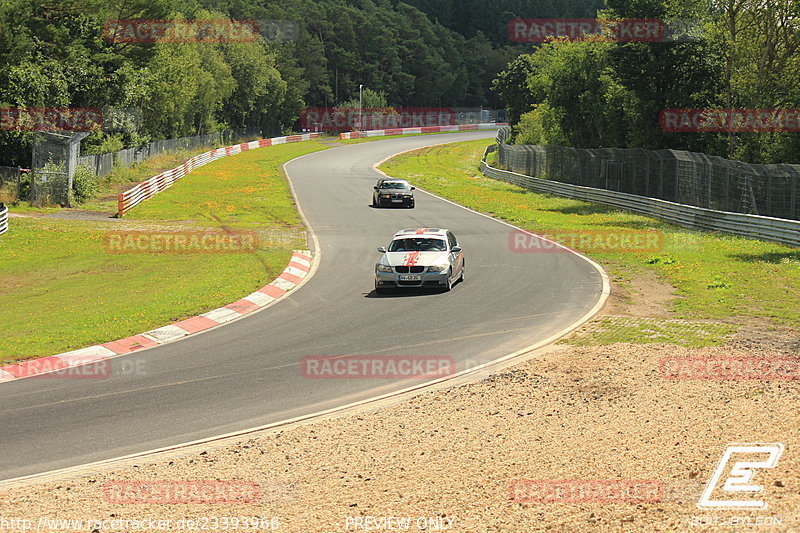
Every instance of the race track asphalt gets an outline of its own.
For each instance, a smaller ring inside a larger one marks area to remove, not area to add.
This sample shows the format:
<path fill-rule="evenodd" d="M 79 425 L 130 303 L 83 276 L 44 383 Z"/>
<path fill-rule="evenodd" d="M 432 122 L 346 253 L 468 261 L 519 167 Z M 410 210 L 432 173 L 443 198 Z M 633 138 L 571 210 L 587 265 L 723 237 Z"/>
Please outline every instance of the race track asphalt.
<path fill-rule="evenodd" d="M 309 379 L 301 375 L 300 361 L 305 356 L 362 355 L 442 356 L 454 358 L 459 369 L 515 352 L 561 331 L 586 315 L 600 299 L 604 284 L 600 272 L 585 259 L 570 253 L 517 253 L 509 248 L 510 227 L 417 190 L 416 209 L 371 209 L 372 186 L 378 176 L 371 165 L 395 153 L 432 144 L 484 138 L 494 137 L 494 132 L 473 132 L 390 139 L 335 148 L 299 158 L 285 166 L 302 209 L 317 237 L 322 255 L 315 277 L 280 303 L 230 324 L 184 340 L 114 359 L 115 368 L 138 368 L 138 372 L 101 379 L 26 379 L 0 384 L 0 480 L 85 464 L 270 424 L 407 388 L 421 380 L 351 379 Z M 418 292 L 379 296 L 373 292 L 373 267 L 379 256 L 376 246 L 386 245 L 393 232 L 408 227 L 442 227 L 454 231 L 465 251 L 468 278 L 448 293 Z"/>

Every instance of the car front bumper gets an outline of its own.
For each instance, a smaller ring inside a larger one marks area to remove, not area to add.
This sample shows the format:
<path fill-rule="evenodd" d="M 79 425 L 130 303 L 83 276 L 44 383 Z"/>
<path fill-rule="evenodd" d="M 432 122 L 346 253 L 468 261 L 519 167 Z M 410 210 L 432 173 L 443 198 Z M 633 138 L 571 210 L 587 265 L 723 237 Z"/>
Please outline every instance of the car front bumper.
<path fill-rule="evenodd" d="M 379 288 L 409 288 L 432 287 L 443 287 L 447 285 L 448 277 L 448 271 L 442 272 L 426 272 L 418 274 L 408 274 L 411 275 L 418 275 L 421 279 L 417 281 L 400 281 L 399 276 L 407 274 L 403 274 L 384 272 L 376 272 L 375 279 L 375 286 Z"/>
<path fill-rule="evenodd" d="M 407 206 L 412 205 L 414 202 L 413 196 L 412 198 L 402 198 L 400 202 L 395 202 L 396 199 L 388 198 L 378 198 L 378 204 L 381 206 L 388 206 L 386 207 L 395 206 Z"/>

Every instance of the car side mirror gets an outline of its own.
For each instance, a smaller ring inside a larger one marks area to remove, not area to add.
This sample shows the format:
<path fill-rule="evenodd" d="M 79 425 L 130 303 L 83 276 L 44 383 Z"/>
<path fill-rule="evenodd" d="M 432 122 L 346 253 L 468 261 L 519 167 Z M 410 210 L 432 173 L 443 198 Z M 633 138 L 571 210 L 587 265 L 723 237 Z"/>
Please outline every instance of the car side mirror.
<path fill-rule="evenodd" d="M 459 246 L 454 246 L 451 250 L 452 253 L 460 253 L 462 250 L 463 249 Z"/>
<path fill-rule="evenodd" d="M 378 186 L 374 186 L 373 188 L 374 190 L 378 190 Z"/>
<path fill-rule="evenodd" d="M 414 186 L 411 186 L 410 190 L 413 190 L 411 191 L 415 190 L 415 187 Z"/>
<path fill-rule="evenodd" d="M 383 246 L 379 246 L 376 250 L 382 253 L 386 253 L 386 248 Z"/>

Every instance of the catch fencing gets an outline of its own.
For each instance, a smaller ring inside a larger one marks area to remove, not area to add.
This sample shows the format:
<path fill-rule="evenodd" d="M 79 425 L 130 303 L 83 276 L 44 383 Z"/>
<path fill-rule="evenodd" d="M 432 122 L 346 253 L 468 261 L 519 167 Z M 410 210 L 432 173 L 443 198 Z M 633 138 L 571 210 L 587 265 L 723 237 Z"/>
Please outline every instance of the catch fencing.
<path fill-rule="evenodd" d="M 22 170 L 20 167 L 0 166 L 0 186 L 9 183 L 16 183 L 20 174 Z"/>
<path fill-rule="evenodd" d="M 138 163 L 162 153 L 184 150 L 193 150 L 200 147 L 232 143 L 237 139 L 245 139 L 260 136 L 262 130 L 258 127 L 250 127 L 252 128 L 228 130 L 202 135 L 156 141 L 150 143 L 142 147 L 124 149 L 120 151 L 101 154 L 80 156 L 77 164 L 87 166 L 93 170 L 96 175 L 102 177 L 111 172 L 115 163 L 125 167 Z"/>
<path fill-rule="evenodd" d="M 656 150 L 604 148 L 600 149 L 580 149 L 549 145 L 506 145 L 509 134 L 505 128 L 498 137 L 498 159 L 500 167 L 517 173 L 575 185 L 643 196 L 713 210 L 796 220 L 800 219 L 800 165 L 784 164 L 750 164 L 701 153 L 676 150 Z"/>
<path fill-rule="evenodd" d="M 251 149 L 288 143 L 292 143 L 314 139 L 319 137 L 318 133 L 263 139 L 221 148 L 213 149 L 193 157 L 179 166 L 156 175 L 128 190 L 118 195 L 118 209 L 117 216 L 121 217 L 141 202 L 170 187 L 177 181 L 195 169 L 208 163 L 229 155 L 234 155 Z"/>
<path fill-rule="evenodd" d="M 20 194 L 21 176 L 23 171 L 29 171 L 26 169 L 22 169 L 19 167 L 0 166 L 0 194 L 5 194 L 13 198 L 5 198 L 11 201 L 18 199 Z"/>
<path fill-rule="evenodd" d="M 484 124 L 453 125 L 422 127 L 385 129 L 381 130 L 375 130 L 357 131 L 340 133 L 340 140 L 364 138 L 366 137 L 385 136 L 414 134 L 467 131 L 491 130 L 506 125 L 505 123 L 498 124 L 494 123 L 482 123 Z"/>
<path fill-rule="evenodd" d="M 800 221 L 755 215 L 727 212 L 686 205 L 638 195 L 570 184 L 495 168 L 486 163 L 486 156 L 498 149 L 496 145 L 488 147 L 480 167 L 481 171 L 488 177 L 505 181 L 537 192 L 562 196 L 616 207 L 663 219 L 685 227 L 729 233 L 788 245 L 796 247 L 800 246 Z"/>
<path fill-rule="evenodd" d="M 8 231 L 8 207 L 1 203 L 0 204 L 0 236 Z"/>

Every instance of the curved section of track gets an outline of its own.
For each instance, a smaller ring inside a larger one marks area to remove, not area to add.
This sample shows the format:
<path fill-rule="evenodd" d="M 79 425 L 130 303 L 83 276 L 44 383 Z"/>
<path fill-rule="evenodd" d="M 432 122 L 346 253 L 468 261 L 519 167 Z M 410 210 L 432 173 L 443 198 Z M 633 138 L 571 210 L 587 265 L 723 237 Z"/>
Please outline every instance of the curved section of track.
<path fill-rule="evenodd" d="M 253 428 L 330 409 L 412 387 L 424 380 L 324 380 L 303 378 L 299 369 L 302 357 L 356 354 L 433 356 L 453 356 L 459 370 L 512 353 L 551 336 L 584 318 L 602 297 L 604 284 L 601 272 L 588 260 L 570 253 L 522 254 L 509 251 L 509 226 L 419 191 L 415 210 L 369 208 L 376 172 L 371 165 L 394 153 L 439 143 L 492 137 L 493 131 L 395 139 L 359 144 L 318 152 L 292 161 L 285 166 L 300 203 L 320 246 L 320 264 L 313 278 L 283 302 L 241 320 L 197 336 L 113 360 L 116 366 L 133 357 L 143 373 L 98 380 L 25 379 L 0 386 L 0 481 L 113 458 Z M 379 256 L 375 248 L 386 243 L 393 232 L 406 227 L 445 227 L 457 234 L 466 253 L 468 279 L 448 293 L 413 293 L 378 297 L 373 291 L 373 266 Z"/>

